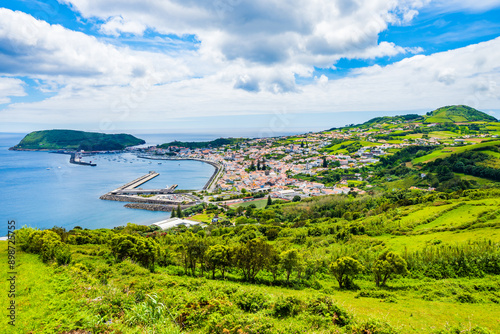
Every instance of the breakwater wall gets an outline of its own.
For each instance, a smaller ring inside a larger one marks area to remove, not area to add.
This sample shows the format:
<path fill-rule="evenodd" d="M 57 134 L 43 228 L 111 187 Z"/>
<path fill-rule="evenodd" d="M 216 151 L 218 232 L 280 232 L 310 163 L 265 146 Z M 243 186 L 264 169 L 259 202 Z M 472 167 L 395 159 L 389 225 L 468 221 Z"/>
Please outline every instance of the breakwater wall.
<path fill-rule="evenodd" d="M 174 210 L 177 209 L 177 205 L 162 205 L 158 204 L 138 203 L 130 203 L 125 205 L 126 208 L 139 209 L 153 211 L 160 211 L 169 212 Z M 180 206 L 182 210 L 186 209 L 190 207 L 190 205 L 182 205 Z"/>
<path fill-rule="evenodd" d="M 73 164 L 89 166 L 91 166 L 93 167 L 97 165 L 94 163 L 85 162 L 78 160 L 75 159 L 75 153 L 71 153 L 70 161 L 69 162 Z"/>
<path fill-rule="evenodd" d="M 103 195 L 99 198 L 102 200 L 107 200 L 123 202 L 143 203 L 147 204 L 170 205 L 174 205 L 176 208 L 179 203 L 173 201 L 161 200 L 157 200 L 146 198 L 126 196 L 112 195 L 108 193 L 108 194 Z M 189 202 L 183 205 L 187 208 L 188 207 L 197 204 L 194 202 Z"/>

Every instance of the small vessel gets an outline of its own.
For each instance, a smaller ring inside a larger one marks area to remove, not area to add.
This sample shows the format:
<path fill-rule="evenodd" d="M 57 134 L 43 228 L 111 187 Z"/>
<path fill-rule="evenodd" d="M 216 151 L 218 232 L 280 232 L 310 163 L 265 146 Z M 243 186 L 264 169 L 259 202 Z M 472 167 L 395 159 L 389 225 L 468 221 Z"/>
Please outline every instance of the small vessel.
<path fill-rule="evenodd" d="M 51 170 L 51 168 L 46 168 L 47 170 Z"/>

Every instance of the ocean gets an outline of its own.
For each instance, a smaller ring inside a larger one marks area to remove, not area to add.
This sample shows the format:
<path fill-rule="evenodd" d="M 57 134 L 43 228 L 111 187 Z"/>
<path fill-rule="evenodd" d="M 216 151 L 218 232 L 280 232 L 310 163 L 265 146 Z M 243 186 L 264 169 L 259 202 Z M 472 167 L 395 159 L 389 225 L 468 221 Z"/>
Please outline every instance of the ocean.
<path fill-rule="evenodd" d="M 198 190 L 202 188 L 214 172 L 214 166 L 198 161 L 163 161 L 158 165 L 158 161 L 141 159 L 130 153 L 98 155 L 83 158 L 84 161 L 96 163 L 96 167 L 69 164 L 70 156 L 45 152 L 31 152 L 11 151 L 7 149 L 17 144 L 25 135 L 0 133 L 0 216 L 2 220 L 0 236 L 7 235 L 7 221 L 15 220 L 17 229 L 25 225 L 42 229 L 58 226 L 69 230 L 76 226 L 92 229 L 99 228 L 109 228 L 125 225 L 129 222 L 139 224 L 150 224 L 170 217 L 170 212 L 155 212 L 124 208 L 126 203 L 100 200 L 100 196 L 152 170 L 158 172 L 160 176 L 140 186 L 144 188 L 158 188 L 178 183 L 178 189 Z M 216 139 L 215 135 L 202 135 L 180 134 L 173 135 L 150 134 L 136 136 L 145 140 L 150 146 L 174 140 L 195 141 Z"/>

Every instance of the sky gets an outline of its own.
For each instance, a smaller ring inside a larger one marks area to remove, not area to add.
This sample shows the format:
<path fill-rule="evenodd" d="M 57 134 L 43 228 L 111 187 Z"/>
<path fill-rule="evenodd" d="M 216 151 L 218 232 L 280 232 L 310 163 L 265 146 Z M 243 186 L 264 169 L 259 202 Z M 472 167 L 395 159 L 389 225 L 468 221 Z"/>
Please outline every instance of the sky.
<path fill-rule="evenodd" d="M 500 0 L 217 0 L 211 1 L 189 0 L 10 0 L 0 2 L 0 132 L 26 132 L 45 129 L 62 128 L 114 133 L 119 132 L 143 133 L 178 132 L 234 134 L 249 132 L 262 136 L 271 136 L 283 133 L 317 131 L 364 121 L 377 116 L 427 112 L 448 105 L 465 104 L 500 118 Z"/>

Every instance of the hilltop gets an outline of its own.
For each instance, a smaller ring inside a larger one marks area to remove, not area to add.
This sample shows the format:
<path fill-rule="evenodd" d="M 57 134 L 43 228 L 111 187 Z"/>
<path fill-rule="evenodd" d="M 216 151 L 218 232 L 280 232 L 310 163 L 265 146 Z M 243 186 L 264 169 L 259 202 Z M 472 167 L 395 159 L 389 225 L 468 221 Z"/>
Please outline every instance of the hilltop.
<path fill-rule="evenodd" d="M 367 129 L 378 126 L 382 126 L 390 124 L 411 123 L 417 124 L 448 123 L 490 122 L 497 122 L 498 120 L 494 117 L 471 107 L 463 105 L 454 105 L 452 106 L 445 106 L 429 112 L 424 115 L 412 114 L 392 116 L 384 116 L 371 119 L 361 124 L 354 125 L 349 125 L 339 128 L 333 128 L 327 131 L 345 128 L 352 128 Z"/>
<path fill-rule="evenodd" d="M 498 120 L 496 118 L 485 113 L 477 110 L 471 107 L 463 105 L 457 105 L 455 106 L 449 106 L 443 107 L 428 113 L 425 118 L 425 123 L 442 123 L 451 122 L 455 123 L 470 122 L 495 122 Z"/>
<path fill-rule="evenodd" d="M 35 131 L 30 133 L 23 138 L 20 143 L 9 149 L 14 150 L 62 150 L 60 149 L 71 150 L 99 151 L 118 150 L 122 150 L 127 147 L 144 144 L 145 141 L 129 134 L 109 134 L 69 130 L 44 130 L 42 131 Z"/>

